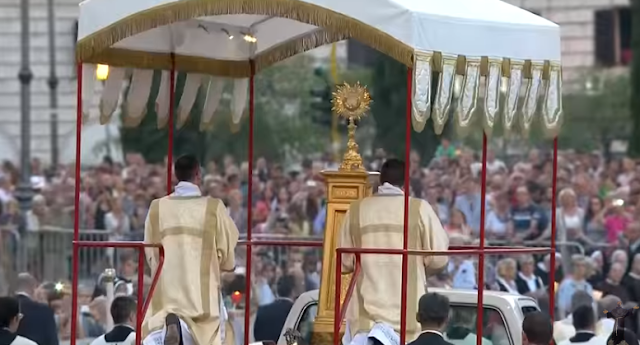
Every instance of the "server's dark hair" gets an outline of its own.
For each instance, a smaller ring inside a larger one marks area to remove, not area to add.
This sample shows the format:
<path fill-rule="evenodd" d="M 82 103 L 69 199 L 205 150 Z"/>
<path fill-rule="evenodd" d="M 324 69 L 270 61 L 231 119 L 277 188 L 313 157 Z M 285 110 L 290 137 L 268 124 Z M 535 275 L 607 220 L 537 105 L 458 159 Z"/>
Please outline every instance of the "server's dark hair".
<path fill-rule="evenodd" d="M 418 305 L 418 321 L 423 325 L 442 325 L 448 320 L 450 311 L 449 299 L 443 295 L 435 293 L 426 293 L 420 299 Z"/>
<path fill-rule="evenodd" d="M 110 308 L 110 312 L 113 320 L 115 324 L 121 324 L 125 323 L 135 314 L 136 310 L 136 301 L 132 297 L 128 296 L 117 296 L 113 301 Z"/>
<path fill-rule="evenodd" d="M 197 170 L 200 169 L 199 163 L 197 158 L 193 155 L 183 155 L 176 160 L 174 164 L 174 170 L 176 178 L 181 182 L 183 181 L 187 182 L 193 180 L 196 175 Z"/>
<path fill-rule="evenodd" d="M 527 338 L 530 344 L 543 345 L 549 344 L 553 335 L 553 331 L 552 322 L 549 316 L 539 311 L 537 311 L 526 314 L 522 326 L 523 331 Z"/>
<path fill-rule="evenodd" d="M 588 329 L 594 326 L 596 322 L 595 317 L 595 313 L 593 307 L 588 305 L 582 305 L 574 310 L 572 314 L 573 324 L 574 328 L 578 331 Z"/>
<path fill-rule="evenodd" d="M 397 159 L 387 159 L 383 164 L 380 170 L 380 184 L 388 183 L 394 186 L 401 187 L 404 185 L 405 179 L 405 162 L 401 160 Z"/>
<path fill-rule="evenodd" d="M 0 327 L 5 328 L 9 327 L 12 321 L 20 312 L 20 308 L 18 299 L 16 297 L 7 296 L 3 297 L 0 297 Z"/>
<path fill-rule="evenodd" d="M 291 275 L 285 275 L 281 277 L 280 277 L 277 282 L 277 293 L 279 297 L 284 298 L 288 298 L 292 295 L 295 284 L 295 280 L 293 276 Z"/>

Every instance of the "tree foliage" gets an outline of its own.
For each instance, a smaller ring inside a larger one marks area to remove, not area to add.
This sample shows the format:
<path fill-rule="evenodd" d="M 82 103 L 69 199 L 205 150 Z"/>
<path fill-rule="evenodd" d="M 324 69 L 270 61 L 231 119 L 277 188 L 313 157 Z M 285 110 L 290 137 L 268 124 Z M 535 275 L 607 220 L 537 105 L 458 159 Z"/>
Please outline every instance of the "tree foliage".
<path fill-rule="evenodd" d="M 319 151 L 329 136 L 328 131 L 312 123 L 308 116 L 311 102 L 309 94 L 311 88 L 322 83 L 314 74 L 307 57 L 299 56 L 267 69 L 255 77 L 254 155 L 277 159 L 283 159 L 293 154 L 303 154 Z M 248 138 L 249 134 L 248 115 L 248 105 L 241 121 L 240 128 L 236 133 L 232 133 L 230 103 L 232 96 L 232 83 L 228 82 L 225 88 L 222 101 L 214 116 L 214 125 L 212 131 L 199 131 L 200 117 L 206 96 L 206 87 L 202 86 L 188 120 L 182 128 L 174 132 L 174 155 L 189 153 L 195 154 L 203 160 L 219 159 L 228 154 L 242 159 L 248 155 Z M 168 128 L 157 129 L 157 116 L 155 110 L 155 100 L 159 89 L 160 73 L 156 73 L 147 107 L 147 114 L 138 128 L 121 128 L 121 139 L 124 152 L 140 152 L 149 162 L 160 162 L 166 157 L 168 142 Z M 176 81 L 175 102 L 176 111 L 186 80 L 186 74 L 179 74 Z"/>
<path fill-rule="evenodd" d="M 375 120 L 376 134 L 375 145 L 398 157 L 404 157 L 405 151 L 407 94 L 407 67 L 393 59 L 381 53 L 377 53 L 379 56 L 373 72 L 371 90 L 373 102 L 372 107 L 372 113 Z M 428 161 L 432 158 L 439 143 L 438 137 L 434 134 L 432 126 L 429 122 L 421 134 L 411 130 L 411 148 L 419 153 L 423 161 Z"/>
<path fill-rule="evenodd" d="M 565 117 L 563 126 L 564 130 L 560 136 L 560 146 L 582 150 L 602 149 L 607 153 L 612 140 L 627 139 L 631 133 L 629 126 L 631 93 L 630 88 L 630 80 L 628 76 L 607 77 L 591 74 L 585 78 L 588 88 L 584 91 L 564 94 L 563 101 Z"/>

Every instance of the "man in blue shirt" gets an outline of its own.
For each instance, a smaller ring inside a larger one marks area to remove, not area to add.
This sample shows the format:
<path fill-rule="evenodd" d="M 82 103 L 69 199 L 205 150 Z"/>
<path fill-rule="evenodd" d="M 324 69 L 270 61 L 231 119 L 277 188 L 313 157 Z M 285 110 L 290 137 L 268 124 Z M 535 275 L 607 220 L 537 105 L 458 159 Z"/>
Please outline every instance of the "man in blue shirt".
<path fill-rule="evenodd" d="M 461 182 L 461 195 L 457 196 L 454 203 L 454 207 L 461 211 L 465 216 L 468 226 L 477 234 L 480 228 L 481 210 L 481 195 L 477 187 L 475 179 L 468 177 Z M 488 213 L 488 202 L 486 210 Z"/>

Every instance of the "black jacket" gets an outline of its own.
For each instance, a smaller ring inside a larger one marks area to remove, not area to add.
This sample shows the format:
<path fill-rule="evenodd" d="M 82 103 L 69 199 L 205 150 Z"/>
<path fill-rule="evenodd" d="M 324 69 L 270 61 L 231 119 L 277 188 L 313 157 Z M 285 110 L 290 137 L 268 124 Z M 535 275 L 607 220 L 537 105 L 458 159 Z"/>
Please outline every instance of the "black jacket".
<path fill-rule="evenodd" d="M 254 335 L 255 341 L 270 341 L 277 342 L 286 321 L 286 319 L 293 305 L 293 301 L 286 299 L 277 299 L 276 301 L 258 308 L 254 325 Z"/>
<path fill-rule="evenodd" d="M 527 282 L 518 274 L 516 277 L 515 282 L 518 292 L 523 295 L 527 294 L 527 293 L 536 291 L 544 288 L 544 286 L 542 280 L 539 276 L 535 275 L 535 289 L 531 290 Z"/>
<path fill-rule="evenodd" d="M 37 302 L 24 295 L 17 295 L 19 301 L 21 310 L 23 317 L 18 327 L 17 334 L 33 341 L 40 345 L 59 345 L 58 334 L 53 311 L 48 305 Z"/>
<path fill-rule="evenodd" d="M 454 345 L 449 342 L 445 340 L 442 336 L 436 333 L 428 332 L 424 332 L 419 335 L 417 339 L 407 345 Z"/>

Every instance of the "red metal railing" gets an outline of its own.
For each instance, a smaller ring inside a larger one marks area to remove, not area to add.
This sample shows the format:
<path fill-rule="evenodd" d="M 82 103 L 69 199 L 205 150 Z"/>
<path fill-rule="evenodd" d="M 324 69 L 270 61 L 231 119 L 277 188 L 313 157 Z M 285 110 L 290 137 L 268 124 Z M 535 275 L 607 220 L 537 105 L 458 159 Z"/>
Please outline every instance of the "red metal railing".
<path fill-rule="evenodd" d="M 504 247 L 489 247 L 482 249 L 465 246 L 453 248 L 445 251 L 417 250 L 389 249 L 371 248 L 337 248 L 336 253 L 335 291 L 334 314 L 334 345 L 340 345 L 340 331 L 342 322 L 345 318 L 346 311 L 356 286 L 357 277 L 361 270 L 360 263 L 360 258 L 362 254 L 393 255 L 416 255 L 425 256 L 429 255 L 438 256 L 463 255 L 475 255 L 486 254 L 490 255 L 511 254 L 546 254 L 552 252 L 552 248 Z M 354 254 L 356 263 L 352 278 L 343 302 L 341 304 L 342 264 L 342 254 Z M 477 338 L 482 340 L 483 326 L 477 328 Z M 406 301 L 406 284 L 403 284 L 401 298 Z M 482 299 L 482 290 L 480 286 L 478 288 L 478 299 Z M 482 322 L 482 317 L 483 313 L 479 312 L 478 317 Z M 478 306 L 479 310 L 482 310 L 482 305 L 479 301 Z M 401 326 L 406 331 L 406 324 Z"/>
<path fill-rule="evenodd" d="M 140 242 L 119 242 L 77 241 L 73 241 L 74 252 L 83 247 L 106 248 L 133 248 L 138 250 L 138 276 L 137 299 L 136 332 L 136 345 L 140 345 L 142 340 L 140 336 L 142 328 L 142 324 L 150 303 L 162 270 L 164 264 L 165 254 L 162 244 L 155 244 Z M 157 248 L 159 251 L 159 259 L 158 266 L 152 280 L 146 301 L 144 297 L 144 274 L 145 254 L 143 250 L 147 248 Z M 71 337 L 70 341 L 72 345 L 76 343 L 77 327 L 77 305 L 78 301 L 77 294 L 77 271 L 74 271 L 74 285 L 72 289 L 72 314 Z"/>

